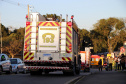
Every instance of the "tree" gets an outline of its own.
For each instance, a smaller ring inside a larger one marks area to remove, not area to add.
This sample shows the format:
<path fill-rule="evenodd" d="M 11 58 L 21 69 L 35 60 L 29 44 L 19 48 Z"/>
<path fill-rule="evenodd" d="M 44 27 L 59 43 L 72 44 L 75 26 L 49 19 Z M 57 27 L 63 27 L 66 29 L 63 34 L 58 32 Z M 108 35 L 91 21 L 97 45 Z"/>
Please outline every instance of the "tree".
<path fill-rule="evenodd" d="M 80 50 L 83 51 L 85 50 L 85 47 L 89 47 L 92 43 L 90 37 L 90 32 L 85 29 L 79 29 L 80 42 Z"/>
<path fill-rule="evenodd" d="M 9 33 L 8 28 L 7 28 L 3 25 L 1 25 L 2 37 L 5 37 L 9 35 Z"/>
<path fill-rule="evenodd" d="M 22 43 L 23 40 L 18 40 L 16 39 L 16 35 L 17 34 L 13 33 L 8 37 L 9 40 L 6 42 L 9 43 L 5 45 L 3 49 L 3 51 L 9 53 L 12 57 L 12 58 L 17 54 L 22 51 L 23 47 L 22 48 L 23 44 L 22 45 L 23 41 Z M 12 39 L 10 39 L 10 38 L 11 38 Z"/>
<path fill-rule="evenodd" d="M 16 39 L 19 40 L 23 40 L 24 38 L 25 28 L 18 28 L 20 29 L 15 29 L 14 32 L 16 35 Z"/>
<path fill-rule="evenodd" d="M 125 25 L 124 27 L 124 23 L 123 20 L 115 18 L 110 18 L 106 19 L 103 19 L 99 20 L 95 25 L 94 23 L 94 28 L 91 32 L 90 34 L 93 42 L 94 47 L 94 51 L 96 52 L 100 52 L 104 49 L 108 49 L 108 50 L 111 54 L 112 50 L 113 52 L 115 48 L 116 47 L 118 42 L 119 42 L 120 38 L 119 40 L 120 35 L 119 37 L 119 32 L 124 29 Z"/>
<path fill-rule="evenodd" d="M 47 15 L 42 15 L 46 18 L 53 18 L 53 20 L 57 20 L 56 19 L 60 20 L 60 16 L 58 16 L 55 14 L 45 14 Z"/>
<path fill-rule="evenodd" d="M 47 15 L 42 15 L 46 18 L 53 18 L 54 22 L 56 20 L 60 21 L 60 16 L 59 16 L 55 14 L 45 14 Z M 62 19 L 63 23 L 65 20 L 66 19 Z"/>

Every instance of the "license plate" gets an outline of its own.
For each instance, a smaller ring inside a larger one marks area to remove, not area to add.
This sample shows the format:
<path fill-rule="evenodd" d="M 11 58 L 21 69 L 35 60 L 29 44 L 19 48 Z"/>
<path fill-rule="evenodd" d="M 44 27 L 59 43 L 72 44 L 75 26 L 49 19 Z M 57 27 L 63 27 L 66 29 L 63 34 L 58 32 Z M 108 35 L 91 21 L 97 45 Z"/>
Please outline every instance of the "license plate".
<path fill-rule="evenodd" d="M 43 56 L 47 56 L 50 57 L 52 55 L 50 54 L 43 54 Z"/>

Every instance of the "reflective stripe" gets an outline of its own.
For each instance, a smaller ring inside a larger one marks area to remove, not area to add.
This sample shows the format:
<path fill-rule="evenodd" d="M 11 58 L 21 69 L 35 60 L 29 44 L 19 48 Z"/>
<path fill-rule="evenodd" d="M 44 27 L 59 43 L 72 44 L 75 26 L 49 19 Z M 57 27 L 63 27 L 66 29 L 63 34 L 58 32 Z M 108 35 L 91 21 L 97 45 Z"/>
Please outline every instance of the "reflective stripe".
<path fill-rule="evenodd" d="M 72 61 L 72 57 L 62 57 L 62 60 L 65 61 Z"/>

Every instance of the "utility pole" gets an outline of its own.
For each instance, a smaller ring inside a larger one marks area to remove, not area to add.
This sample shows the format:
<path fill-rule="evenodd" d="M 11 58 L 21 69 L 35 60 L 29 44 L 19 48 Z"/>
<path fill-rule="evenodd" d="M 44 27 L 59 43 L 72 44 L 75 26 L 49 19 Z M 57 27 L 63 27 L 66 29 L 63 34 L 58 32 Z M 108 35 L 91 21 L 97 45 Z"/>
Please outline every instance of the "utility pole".
<path fill-rule="evenodd" d="M 1 54 L 2 52 L 2 35 L 1 24 L 1 16 L 0 18 L 0 32 L 1 44 Z"/>
<path fill-rule="evenodd" d="M 29 4 L 28 6 L 28 21 L 29 19 Z"/>
<path fill-rule="evenodd" d="M 31 13 L 33 8 L 35 8 L 31 5 L 28 5 L 28 19 L 30 22 L 30 13 Z"/>

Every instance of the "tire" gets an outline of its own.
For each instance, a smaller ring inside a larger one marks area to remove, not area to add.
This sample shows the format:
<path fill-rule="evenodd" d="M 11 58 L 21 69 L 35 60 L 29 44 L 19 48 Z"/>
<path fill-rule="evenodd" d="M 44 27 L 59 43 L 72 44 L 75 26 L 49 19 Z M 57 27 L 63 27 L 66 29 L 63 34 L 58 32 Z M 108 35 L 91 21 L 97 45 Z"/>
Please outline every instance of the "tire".
<path fill-rule="evenodd" d="M 76 58 L 74 58 L 74 64 L 72 68 L 71 75 L 73 75 L 73 77 L 76 73 Z"/>
<path fill-rule="evenodd" d="M 70 75 L 74 76 L 76 73 L 74 71 L 74 74 L 72 70 L 68 71 L 63 71 L 63 75 L 68 76 L 72 76 Z"/>
<path fill-rule="evenodd" d="M 37 70 L 37 75 L 42 75 L 42 71 L 40 69 L 38 72 Z"/>
<path fill-rule="evenodd" d="M 71 74 L 72 76 L 76 75 L 76 68 L 74 64 Z"/>
<path fill-rule="evenodd" d="M 104 68 L 106 69 L 107 72 L 108 70 L 108 68 Z"/>
<path fill-rule="evenodd" d="M 90 68 L 86 68 L 85 71 L 86 72 L 90 72 Z"/>
<path fill-rule="evenodd" d="M 67 75 L 68 74 L 64 71 L 63 70 L 63 75 Z"/>
<path fill-rule="evenodd" d="M 30 75 L 42 75 L 42 71 L 30 71 Z"/>
<path fill-rule="evenodd" d="M 49 74 L 49 71 L 45 71 L 45 74 Z"/>
<path fill-rule="evenodd" d="M 23 74 L 26 74 L 27 73 L 25 69 L 23 70 Z"/>
<path fill-rule="evenodd" d="M 10 74 L 12 73 L 12 67 L 10 67 L 8 72 L 5 73 Z"/>
<path fill-rule="evenodd" d="M 81 64 L 80 56 L 79 55 L 78 62 L 78 67 L 76 67 L 76 74 L 79 75 L 80 74 Z"/>
<path fill-rule="evenodd" d="M 0 66 L 0 75 L 2 75 L 2 66 Z"/>
<path fill-rule="evenodd" d="M 77 68 L 76 70 L 76 74 L 79 75 L 80 73 L 80 68 Z"/>
<path fill-rule="evenodd" d="M 35 71 L 30 71 L 30 75 L 35 75 L 36 74 Z"/>
<path fill-rule="evenodd" d="M 15 74 L 19 74 L 19 70 L 18 67 L 15 73 Z"/>

